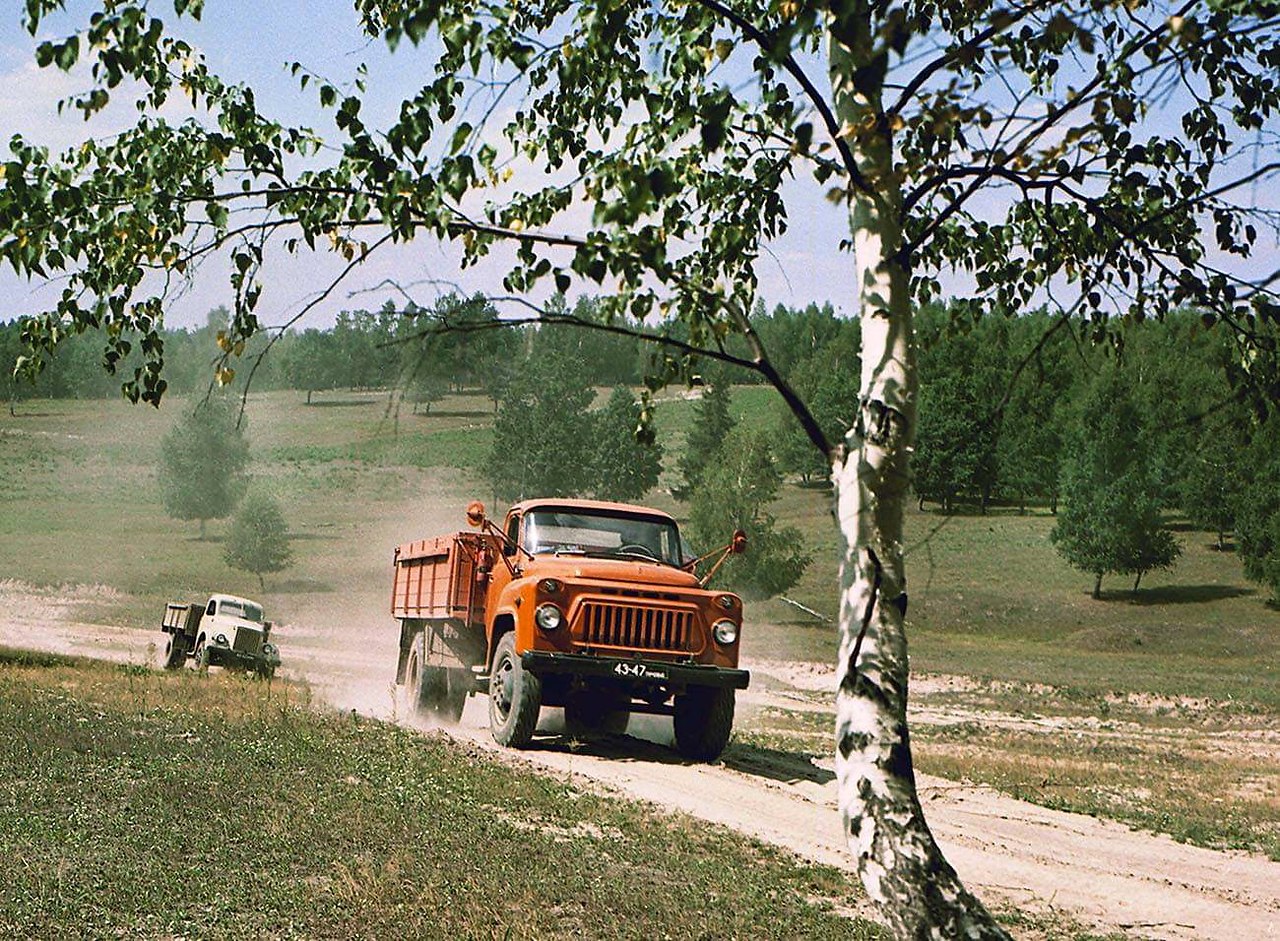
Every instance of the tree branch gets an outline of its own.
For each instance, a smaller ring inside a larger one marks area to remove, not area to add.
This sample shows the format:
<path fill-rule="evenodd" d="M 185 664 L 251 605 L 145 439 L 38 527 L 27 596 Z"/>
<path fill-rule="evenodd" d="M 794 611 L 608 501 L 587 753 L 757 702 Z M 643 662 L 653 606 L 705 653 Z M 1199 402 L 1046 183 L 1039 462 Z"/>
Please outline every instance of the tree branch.
<path fill-rule="evenodd" d="M 798 83 L 820 116 L 841 157 L 841 161 L 854 186 L 866 195 L 874 197 L 876 193 L 870 182 L 862 174 L 850 147 L 840 132 L 840 127 L 830 106 L 808 76 L 799 66 L 791 54 L 780 62 L 786 71 Z M 767 33 L 717 0 L 694 0 L 699 4 L 730 22 L 767 54 L 773 54 L 773 46 Z"/>

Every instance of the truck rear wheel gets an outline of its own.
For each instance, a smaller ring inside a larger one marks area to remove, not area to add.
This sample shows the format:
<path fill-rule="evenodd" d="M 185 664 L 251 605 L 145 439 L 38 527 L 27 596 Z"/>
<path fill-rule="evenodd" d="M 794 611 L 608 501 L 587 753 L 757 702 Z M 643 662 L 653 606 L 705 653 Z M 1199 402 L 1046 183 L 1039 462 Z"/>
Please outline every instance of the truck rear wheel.
<path fill-rule="evenodd" d="M 163 666 L 165 670 L 175 670 L 184 665 L 189 651 L 187 635 L 176 633 L 167 634 L 168 640 L 165 647 Z"/>
<path fill-rule="evenodd" d="M 701 686 L 690 686 L 685 693 L 674 697 L 674 731 L 677 749 L 683 757 L 696 761 L 713 761 L 721 754 L 730 737 L 734 715 L 735 693 L 733 689 Z"/>
<path fill-rule="evenodd" d="M 449 675 L 453 672 L 446 668 L 425 663 L 425 637 L 420 632 L 412 642 L 405 669 L 405 688 L 409 706 L 412 712 L 438 720 L 455 723 L 460 719 L 467 693 L 467 689 Z"/>
<path fill-rule="evenodd" d="M 490 698 L 489 716 L 492 736 L 500 744 L 508 747 L 523 748 L 529 744 L 536 726 L 541 705 L 541 683 L 539 678 L 524 669 L 516 652 L 514 633 L 510 632 L 502 637 L 497 647 L 490 676 L 489 692 Z"/>

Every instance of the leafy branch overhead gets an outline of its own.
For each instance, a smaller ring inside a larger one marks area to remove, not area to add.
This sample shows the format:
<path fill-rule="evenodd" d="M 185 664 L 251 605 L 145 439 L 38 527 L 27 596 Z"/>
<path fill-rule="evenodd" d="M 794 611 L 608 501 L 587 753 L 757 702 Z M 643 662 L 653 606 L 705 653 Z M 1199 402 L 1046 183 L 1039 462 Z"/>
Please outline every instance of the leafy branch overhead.
<path fill-rule="evenodd" d="M 1235 327 L 1252 354 L 1242 382 L 1273 361 L 1274 274 L 1248 280 L 1223 259 L 1249 256 L 1276 212 L 1248 206 L 1247 194 L 1276 174 L 1274 123 L 1280 67 L 1276 4 L 1224 5 L 1095 2 L 1080 10 L 1046 2 L 896 5 L 772 3 L 764 9 L 713 0 L 675 4 L 628 2 L 358 2 L 366 31 L 394 49 L 407 42 L 432 53 L 432 72 L 388 126 L 373 127 L 362 116 L 364 72 L 344 89 L 292 63 L 299 88 L 332 116 L 331 133 L 287 126 L 260 111 L 252 89 L 215 76 L 197 50 L 139 3 L 106 0 L 81 31 L 39 45 L 37 62 L 66 70 L 87 65 L 92 88 L 67 103 L 88 117 L 119 95 L 138 96 L 142 118 L 121 135 L 53 156 L 15 135 L 0 187 L 0 256 L 22 275 L 69 274 L 56 305 L 27 325 L 31 368 L 66 333 L 101 327 L 109 369 L 139 346 L 145 361 L 123 384 L 128 397 L 155 403 L 164 394 L 162 320 L 167 293 L 212 252 L 229 255 L 236 310 L 224 344 L 224 370 L 256 330 L 265 254 L 319 247 L 355 263 L 377 249 L 363 235 L 375 230 L 398 242 L 426 235 L 459 243 L 465 265 L 477 263 L 501 240 L 518 246 L 507 290 L 607 286 L 606 321 L 680 320 L 692 345 L 717 350 L 730 334 L 747 332 L 762 244 L 787 228 L 788 180 L 810 178 L 841 203 L 884 186 L 854 155 L 878 138 L 894 141 L 893 183 L 902 187 L 900 259 L 909 262 L 916 301 L 938 297 L 942 271 L 967 275 L 970 311 L 1017 310 L 1048 292 L 1078 291 L 1099 330 L 1111 313 L 1145 318 L 1191 302 Z M 837 123 L 819 60 L 825 41 L 851 31 L 860 17 L 871 17 L 870 47 L 849 78 L 851 95 L 885 91 L 857 124 Z M 24 18 L 33 35 L 61 1 L 30 0 Z M 179 97 L 195 105 L 198 117 L 174 124 L 157 112 Z M 572 210 L 586 209 L 591 222 L 570 234 L 558 230 Z M 202 3 L 176 0 L 175 17 L 202 15 Z M 664 369 L 669 380 L 689 368 L 678 358 Z"/>

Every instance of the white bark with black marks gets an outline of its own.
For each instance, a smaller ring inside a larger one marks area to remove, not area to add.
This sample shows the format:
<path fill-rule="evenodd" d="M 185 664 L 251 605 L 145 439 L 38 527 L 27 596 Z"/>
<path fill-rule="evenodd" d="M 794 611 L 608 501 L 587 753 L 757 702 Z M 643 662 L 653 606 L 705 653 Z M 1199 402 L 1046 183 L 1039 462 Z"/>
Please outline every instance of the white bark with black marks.
<path fill-rule="evenodd" d="M 898 254 L 901 237 L 901 187 L 893 172 L 891 135 L 876 97 L 853 87 L 851 79 L 872 55 L 873 39 L 865 29 L 832 30 L 830 45 L 830 72 L 836 99 L 836 113 L 849 138 L 870 191 L 855 191 L 851 217 L 862 339 L 861 410 L 833 467 L 842 552 L 840 575 L 840 642 L 836 720 L 839 801 L 848 842 L 856 856 L 862 882 L 896 937 L 903 939 L 1008 939 L 977 898 L 968 893 L 939 849 L 927 825 L 917 796 L 907 724 L 908 660 L 904 625 L 907 601 L 903 551 L 903 517 L 910 483 L 908 461 L 915 432 L 917 375 L 908 272 Z"/>

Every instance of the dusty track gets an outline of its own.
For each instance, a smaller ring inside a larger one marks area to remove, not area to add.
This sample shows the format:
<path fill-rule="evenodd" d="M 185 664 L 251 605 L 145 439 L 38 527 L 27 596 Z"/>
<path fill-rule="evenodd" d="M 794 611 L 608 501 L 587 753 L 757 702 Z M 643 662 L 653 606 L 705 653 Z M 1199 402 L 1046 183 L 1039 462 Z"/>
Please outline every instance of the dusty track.
<path fill-rule="evenodd" d="M 925 777 L 919 782 L 928 820 L 966 884 L 990 902 L 1038 912 L 1059 911 L 1083 923 L 1138 938 L 1243 941 L 1280 939 L 1280 864 L 1260 857 L 1203 850 L 1096 819 L 1049 810 L 980 788 Z M 657 719 L 632 724 L 638 736 L 579 743 L 556 734 L 554 710 L 532 749 L 517 753 L 497 748 L 488 736 L 486 698 L 470 699 L 461 725 L 450 733 L 505 760 L 595 782 L 598 786 L 732 827 L 810 859 L 847 868 L 851 862 L 842 845 L 832 770 L 793 754 L 731 745 L 722 763 L 711 766 L 683 763 L 667 745 L 670 724 Z M 339 612 L 296 612 L 298 625 L 278 634 L 286 660 L 285 675 L 305 680 L 334 705 L 390 718 L 395 712 L 390 684 L 394 641 L 388 622 L 371 623 L 367 607 L 353 605 L 348 620 Z M 16 583 L 0 583 L 0 644 L 141 663 L 152 657 L 159 633 L 77 623 L 70 617 L 79 592 L 33 592 Z M 820 666 L 798 677 L 793 665 L 754 664 L 759 681 L 742 701 L 743 711 L 769 704 L 796 705 L 789 691 L 827 682 Z"/>

